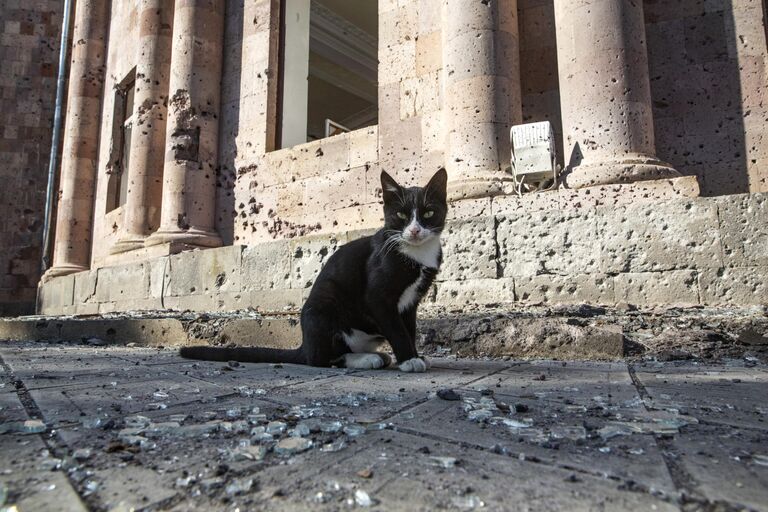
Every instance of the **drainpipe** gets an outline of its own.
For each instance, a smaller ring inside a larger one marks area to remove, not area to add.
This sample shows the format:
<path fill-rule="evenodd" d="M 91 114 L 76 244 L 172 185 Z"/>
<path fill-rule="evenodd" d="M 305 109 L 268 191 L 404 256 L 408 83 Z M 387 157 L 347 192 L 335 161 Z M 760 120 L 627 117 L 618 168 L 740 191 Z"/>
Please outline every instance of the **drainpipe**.
<path fill-rule="evenodd" d="M 64 2 L 57 85 L 55 109 L 50 159 L 49 162 L 45 209 L 41 270 L 41 275 L 49 268 L 52 236 L 52 222 L 54 203 L 54 192 L 56 180 L 56 173 L 59 166 L 59 155 L 62 121 L 62 108 L 66 86 L 68 45 L 71 13 L 73 0 L 65 0 Z"/>

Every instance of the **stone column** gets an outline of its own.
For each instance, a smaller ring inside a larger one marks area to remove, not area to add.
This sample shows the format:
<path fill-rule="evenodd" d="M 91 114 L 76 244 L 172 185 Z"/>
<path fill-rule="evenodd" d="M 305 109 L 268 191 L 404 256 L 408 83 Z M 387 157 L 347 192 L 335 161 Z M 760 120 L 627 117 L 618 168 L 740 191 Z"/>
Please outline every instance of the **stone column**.
<path fill-rule="evenodd" d="M 205 247 L 221 246 L 221 240 L 215 231 L 216 171 L 218 155 L 218 135 L 220 108 L 220 86 L 223 50 L 224 0 L 175 0 L 168 114 L 166 134 L 162 198 L 161 224 L 159 230 L 147 239 L 147 245 L 176 242 Z"/>
<path fill-rule="evenodd" d="M 104 82 L 106 43 L 109 19 L 109 3 L 102 0 L 77 0 L 75 7 L 75 18 L 65 126 L 63 140 L 53 262 L 52 267 L 46 272 L 45 279 L 86 270 L 90 267 L 90 258 L 93 218 L 94 188 L 96 175 L 101 103 Z"/>
<path fill-rule="evenodd" d="M 559 74 L 567 184 L 573 189 L 596 185 L 675 177 L 680 175 L 672 167 L 656 158 L 649 76 L 642 2 L 623 0 L 554 0 L 555 10 Z"/>
<path fill-rule="evenodd" d="M 448 133 L 446 162 L 449 178 L 448 190 L 451 198 L 479 197 L 502 193 L 504 181 L 512 178 L 508 173 L 511 152 L 509 128 L 521 122 L 521 94 L 519 72 L 519 40 L 517 10 L 517 0 L 443 0 L 443 50 L 445 81 L 445 124 Z"/>
<path fill-rule="evenodd" d="M 173 6 L 165 0 L 140 0 L 138 9 L 139 17 L 140 48 L 136 68 L 136 79 L 133 116 L 134 123 L 130 150 L 127 197 L 123 220 L 123 234 L 111 252 L 117 253 L 143 247 L 145 238 L 159 227 L 162 187 L 163 168 L 165 157 L 165 143 L 173 16 Z"/>

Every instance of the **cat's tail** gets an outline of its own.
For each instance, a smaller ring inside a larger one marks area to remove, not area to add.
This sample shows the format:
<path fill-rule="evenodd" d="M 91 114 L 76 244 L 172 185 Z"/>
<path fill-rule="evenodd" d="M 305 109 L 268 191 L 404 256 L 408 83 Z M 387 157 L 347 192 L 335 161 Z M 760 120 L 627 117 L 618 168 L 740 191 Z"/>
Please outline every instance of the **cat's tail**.
<path fill-rule="evenodd" d="M 237 347 L 229 348 L 202 346 L 181 347 L 180 352 L 181 357 L 192 359 L 214 361 L 232 361 L 258 363 L 284 363 L 307 364 L 306 359 L 301 348 L 291 350 L 255 347 Z"/>

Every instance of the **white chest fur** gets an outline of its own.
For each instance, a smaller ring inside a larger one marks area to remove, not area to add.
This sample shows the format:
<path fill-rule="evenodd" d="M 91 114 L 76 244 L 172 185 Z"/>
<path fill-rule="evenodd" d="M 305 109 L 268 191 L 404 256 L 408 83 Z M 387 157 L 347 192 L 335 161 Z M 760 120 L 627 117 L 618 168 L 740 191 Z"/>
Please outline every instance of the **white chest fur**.
<path fill-rule="evenodd" d="M 422 271 L 416 281 L 407 287 L 401 295 L 398 301 L 398 311 L 402 313 L 404 311 L 414 305 L 419 298 L 418 294 L 418 290 L 424 278 L 424 273 Z"/>
<path fill-rule="evenodd" d="M 402 244 L 399 248 L 400 252 L 415 261 L 427 267 L 438 269 L 440 250 L 440 240 L 439 236 L 435 236 L 422 244 L 417 246 L 415 245 Z"/>
<path fill-rule="evenodd" d="M 400 252 L 415 261 L 426 267 L 438 269 L 440 252 L 440 238 L 437 236 L 418 246 L 410 245 L 405 244 L 399 248 Z M 414 283 L 408 286 L 401 295 L 398 301 L 398 311 L 402 312 L 411 307 L 419 300 L 419 289 L 426 278 L 423 269 Z"/>

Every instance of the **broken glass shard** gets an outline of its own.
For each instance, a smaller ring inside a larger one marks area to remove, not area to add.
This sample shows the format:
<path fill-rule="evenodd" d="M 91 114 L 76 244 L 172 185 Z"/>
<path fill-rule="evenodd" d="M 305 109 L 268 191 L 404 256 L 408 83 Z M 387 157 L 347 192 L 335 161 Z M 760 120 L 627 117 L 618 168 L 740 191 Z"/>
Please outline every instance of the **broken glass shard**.
<path fill-rule="evenodd" d="M 309 426 L 303 423 L 298 423 L 295 428 L 289 431 L 289 435 L 293 437 L 303 437 L 308 436 L 311 432 Z"/>
<path fill-rule="evenodd" d="M 362 435 L 366 432 L 366 428 L 362 425 L 356 424 L 350 424 L 344 427 L 343 432 L 350 437 L 357 437 Z"/>
<path fill-rule="evenodd" d="M 466 510 L 470 510 L 486 506 L 485 505 L 484 502 L 478 497 L 474 495 L 469 495 L 467 496 L 455 497 L 451 500 L 454 506 L 460 509 Z"/>
<path fill-rule="evenodd" d="M 320 449 L 320 451 L 325 452 L 337 452 L 342 450 L 347 447 L 347 443 L 342 439 L 338 439 L 330 443 L 324 444 Z"/>
<path fill-rule="evenodd" d="M 273 435 L 278 435 L 284 433 L 287 427 L 287 424 L 283 422 L 279 421 L 270 421 L 266 427 L 266 433 Z"/>
<path fill-rule="evenodd" d="M 147 417 L 139 415 L 132 415 L 124 418 L 125 426 L 128 428 L 143 428 L 147 426 L 151 423 L 151 420 Z"/>
<path fill-rule="evenodd" d="M 308 450 L 312 445 L 312 441 L 308 439 L 299 437 L 290 437 L 280 440 L 275 447 L 275 452 L 279 455 L 289 455 L 299 453 Z"/>
<path fill-rule="evenodd" d="M 329 421 L 321 423 L 320 428 L 322 432 L 331 433 L 337 433 L 342 430 L 343 424 L 339 421 Z"/>
<path fill-rule="evenodd" d="M 92 451 L 88 448 L 82 448 L 74 451 L 73 456 L 73 458 L 79 461 L 84 461 L 89 459 L 92 455 Z"/>
<path fill-rule="evenodd" d="M 472 410 L 468 412 L 468 419 L 471 421 L 482 423 L 486 422 L 493 416 L 493 412 L 489 410 L 485 409 L 475 409 L 477 410 Z"/>
<path fill-rule="evenodd" d="M 355 491 L 355 502 L 358 506 L 365 507 L 369 507 L 373 505 L 373 501 L 367 492 L 359 489 Z"/>
<path fill-rule="evenodd" d="M 450 457 L 444 457 L 434 456 L 430 458 L 434 461 L 435 465 L 442 467 L 447 469 L 454 468 L 458 462 L 456 458 Z"/>
<path fill-rule="evenodd" d="M 246 479 L 236 479 L 226 486 L 225 492 L 230 495 L 234 495 L 243 494 L 249 492 L 253 485 L 253 479 L 250 478 Z"/>

